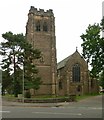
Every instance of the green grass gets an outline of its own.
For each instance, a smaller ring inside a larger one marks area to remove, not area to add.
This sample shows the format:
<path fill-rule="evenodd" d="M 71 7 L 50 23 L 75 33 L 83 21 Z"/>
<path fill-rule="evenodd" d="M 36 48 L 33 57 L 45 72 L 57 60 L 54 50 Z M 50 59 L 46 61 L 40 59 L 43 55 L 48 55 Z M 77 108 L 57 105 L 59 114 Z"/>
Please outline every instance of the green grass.
<path fill-rule="evenodd" d="M 61 96 L 49 95 L 42 95 L 40 96 L 35 96 L 32 98 L 65 98 L 65 96 Z"/>
<path fill-rule="evenodd" d="M 2 97 L 2 98 L 8 100 L 9 101 L 13 101 L 17 99 L 17 98 L 13 96 L 15 95 L 11 95 L 7 94 L 3 96 Z"/>
<path fill-rule="evenodd" d="M 44 99 L 42 100 L 46 99 L 57 98 L 65 98 L 67 96 L 61 96 L 49 95 L 43 95 L 39 96 L 40 95 L 29 98 L 24 98 L 27 99 L 33 99 L 31 100 L 37 99 L 41 100 Z M 14 97 L 14 95 L 7 94 L 3 96 L 2 97 L 9 100 L 12 100 L 15 99 L 13 100 L 18 99 L 18 97 Z"/>
<path fill-rule="evenodd" d="M 58 96 L 46 95 L 42 95 L 40 96 L 36 96 L 29 98 L 24 98 L 27 99 L 34 100 L 38 99 L 39 100 L 44 100 L 54 98 L 65 98 L 69 96 Z M 100 94 L 89 94 L 78 96 L 76 96 L 76 100 L 79 101 L 83 99 L 85 99 L 90 97 L 104 94 L 104 93 Z M 14 97 L 14 95 L 5 94 L 7 95 L 3 96 L 4 99 L 10 100 L 14 100 L 18 99 L 18 97 Z"/>
<path fill-rule="evenodd" d="M 77 101 L 88 98 L 93 96 L 102 95 L 100 94 L 85 94 L 87 95 L 77 96 L 76 99 Z"/>

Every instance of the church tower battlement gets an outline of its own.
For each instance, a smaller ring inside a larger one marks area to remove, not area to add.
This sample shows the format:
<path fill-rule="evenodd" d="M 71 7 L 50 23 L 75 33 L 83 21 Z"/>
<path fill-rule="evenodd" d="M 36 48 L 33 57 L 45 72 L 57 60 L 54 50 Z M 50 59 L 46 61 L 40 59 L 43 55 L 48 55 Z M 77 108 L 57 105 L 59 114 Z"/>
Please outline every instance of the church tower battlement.
<path fill-rule="evenodd" d="M 41 59 L 37 60 L 34 61 L 34 65 L 35 63 L 39 70 L 39 75 L 40 75 L 42 82 L 42 86 L 41 84 L 40 89 L 35 92 L 35 93 L 39 95 L 39 94 L 52 95 L 56 94 L 57 89 L 57 79 L 56 81 L 57 75 L 57 67 L 56 50 L 56 44 L 55 27 L 55 18 L 52 10 L 50 9 L 45 12 L 43 9 L 36 10 L 38 9 L 32 6 L 31 7 L 28 14 L 28 19 L 26 27 L 26 39 L 27 39 L 29 43 L 31 43 L 34 49 L 39 49 L 41 52 Z"/>
<path fill-rule="evenodd" d="M 29 11 L 29 15 L 30 14 L 42 15 L 47 16 L 53 16 L 54 14 L 53 15 L 53 11 L 54 10 L 50 9 L 45 12 L 44 9 L 39 9 L 39 10 L 33 6 L 32 5 Z"/>

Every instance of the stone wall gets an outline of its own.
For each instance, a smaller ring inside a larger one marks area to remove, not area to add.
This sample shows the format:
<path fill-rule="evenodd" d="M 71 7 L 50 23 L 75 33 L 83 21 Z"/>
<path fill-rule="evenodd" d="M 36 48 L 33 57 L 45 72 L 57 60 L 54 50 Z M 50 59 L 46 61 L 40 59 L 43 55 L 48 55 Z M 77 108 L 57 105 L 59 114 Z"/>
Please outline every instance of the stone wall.
<path fill-rule="evenodd" d="M 41 77 L 42 85 L 41 84 L 40 89 L 35 91 L 35 94 L 38 95 L 38 94 L 43 95 L 45 94 L 46 95 L 56 94 L 56 76 L 57 72 L 56 65 L 57 61 L 56 60 L 56 45 L 55 28 L 55 18 L 52 10 L 50 9 L 46 11 L 45 11 L 42 9 L 38 9 L 32 6 L 31 7 L 28 14 L 28 19 L 26 27 L 26 37 L 29 43 L 31 43 L 34 49 L 39 49 L 41 52 L 41 58 L 38 60 L 34 60 L 34 65 L 35 63 L 39 71 L 39 76 Z"/>

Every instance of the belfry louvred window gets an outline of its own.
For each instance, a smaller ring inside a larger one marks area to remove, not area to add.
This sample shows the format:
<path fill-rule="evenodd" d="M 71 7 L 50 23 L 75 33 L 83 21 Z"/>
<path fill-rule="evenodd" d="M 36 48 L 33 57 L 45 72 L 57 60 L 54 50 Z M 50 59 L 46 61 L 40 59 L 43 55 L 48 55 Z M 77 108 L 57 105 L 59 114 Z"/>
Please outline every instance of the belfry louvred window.
<path fill-rule="evenodd" d="M 48 27 L 46 22 L 44 22 L 43 27 L 43 31 L 47 32 L 48 31 Z"/>
<path fill-rule="evenodd" d="M 80 66 L 77 62 L 75 65 L 74 64 L 72 70 L 73 68 L 73 82 L 80 82 Z"/>

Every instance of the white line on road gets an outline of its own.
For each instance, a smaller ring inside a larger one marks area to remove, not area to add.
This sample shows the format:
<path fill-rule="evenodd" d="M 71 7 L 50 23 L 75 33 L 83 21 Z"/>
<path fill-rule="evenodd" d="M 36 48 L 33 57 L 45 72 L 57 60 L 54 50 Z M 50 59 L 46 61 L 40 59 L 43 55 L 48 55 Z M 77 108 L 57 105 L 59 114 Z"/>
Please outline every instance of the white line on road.
<path fill-rule="evenodd" d="M 83 114 L 79 113 L 75 113 L 77 114 L 73 113 L 60 113 L 48 112 L 33 112 L 31 113 L 42 114 L 53 114 L 66 115 L 76 115 L 81 116 Z"/>
<path fill-rule="evenodd" d="M 90 109 L 101 110 L 103 109 L 100 107 L 87 107 Z"/>
<path fill-rule="evenodd" d="M 70 107 L 58 107 L 61 108 L 66 108 L 64 109 L 68 108 L 72 108 L 81 109 L 91 109 L 92 110 L 93 109 L 98 110 L 102 110 L 104 108 L 100 107 L 85 107 L 87 106 L 83 107 L 72 107 L 68 106 Z M 56 107 L 51 107 L 54 108 L 58 108 Z"/>
<path fill-rule="evenodd" d="M 84 109 L 97 110 L 102 110 L 104 108 L 100 107 L 69 107 L 71 106 L 67 107 L 61 106 L 63 107 L 58 107 L 59 110 L 59 108 L 67 109 L 65 108 L 73 108 L 80 109 Z M 57 108 L 57 107 L 52 107 L 53 108 Z"/>
<path fill-rule="evenodd" d="M 10 111 L 0 111 L 0 113 L 10 113 Z"/>

